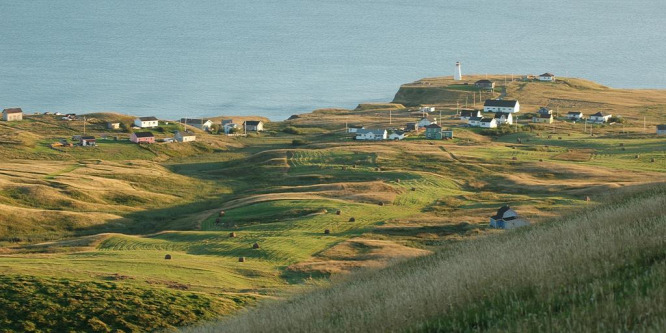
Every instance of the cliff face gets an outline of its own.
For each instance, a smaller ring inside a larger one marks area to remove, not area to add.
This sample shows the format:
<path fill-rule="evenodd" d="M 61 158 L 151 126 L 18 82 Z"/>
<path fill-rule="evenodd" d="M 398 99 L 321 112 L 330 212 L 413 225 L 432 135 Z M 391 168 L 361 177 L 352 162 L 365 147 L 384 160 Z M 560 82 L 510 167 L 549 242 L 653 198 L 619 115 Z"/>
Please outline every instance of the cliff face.
<path fill-rule="evenodd" d="M 465 101 L 465 96 L 470 95 L 471 99 L 471 92 L 462 90 L 455 90 L 444 87 L 420 86 L 401 86 L 391 103 L 399 103 L 408 106 L 416 106 L 422 104 L 433 104 L 454 103 L 457 101 Z"/>

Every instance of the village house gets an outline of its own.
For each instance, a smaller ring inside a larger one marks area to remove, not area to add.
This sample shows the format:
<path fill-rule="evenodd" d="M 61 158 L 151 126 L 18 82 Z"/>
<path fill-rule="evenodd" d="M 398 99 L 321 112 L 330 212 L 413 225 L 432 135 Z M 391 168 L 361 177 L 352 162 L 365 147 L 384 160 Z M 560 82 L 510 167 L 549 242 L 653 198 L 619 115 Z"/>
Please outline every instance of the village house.
<path fill-rule="evenodd" d="M 510 125 L 513 124 L 513 117 L 511 113 L 501 112 L 497 112 L 494 117 L 498 125 L 506 124 Z"/>
<path fill-rule="evenodd" d="M 263 121 L 246 121 L 243 123 L 243 127 L 244 125 L 246 131 L 248 131 L 259 132 L 264 130 L 264 125 Z"/>
<path fill-rule="evenodd" d="M 405 131 L 416 131 L 421 130 L 416 122 L 408 122 L 410 123 L 406 123 L 405 127 Z"/>
<path fill-rule="evenodd" d="M 190 126 L 206 131 L 210 130 L 210 129 L 214 123 L 210 120 L 209 119 L 193 118 L 181 118 L 181 124 L 187 125 Z"/>
<path fill-rule="evenodd" d="M 474 83 L 474 86 L 480 89 L 489 90 L 490 90 L 494 89 L 495 85 L 495 83 L 491 81 L 486 79 L 481 79 L 483 80 L 479 80 Z"/>
<path fill-rule="evenodd" d="M 438 121 L 434 118 L 426 117 L 422 117 L 417 123 L 418 126 L 421 127 L 426 127 L 431 124 L 436 124 L 437 122 Z"/>
<path fill-rule="evenodd" d="M 7 108 L 2 111 L 2 120 L 5 121 L 21 121 L 23 118 L 23 112 L 21 108 Z"/>
<path fill-rule="evenodd" d="M 657 129 L 656 134 L 659 135 L 666 135 L 666 125 L 657 125 Z"/>
<path fill-rule="evenodd" d="M 107 128 L 110 129 L 115 130 L 120 129 L 120 123 L 116 122 L 108 122 L 107 124 Z"/>
<path fill-rule="evenodd" d="M 497 126 L 497 122 L 495 118 L 482 118 L 479 123 L 481 128 L 496 128 Z"/>
<path fill-rule="evenodd" d="M 537 114 L 542 115 L 548 115 L 552 114 L 552 110 L 545 107 L 541 107 L 537 112 Z"/>
<path fill-rule="evenodd" d="M 532 118 L 532 122 L 535 123 L 553 123 L 553 115 L 551 114 L 537 114 Z"/>
<path fill-rule="evenodd" d="M 516 113 L 520 111 L 520 106 L 518 100 L 486 100 L 484 104 L 484 112 L 507 112 Z"/>
<path fill-rule="evenodd" d="M 512 229 L 520 227 L 529 225 L 530 223 L 526 220 L 520 217 L 515 210 L 511 209 L 509 205 L 504 205 L 497 211 L 496 215 L 490 217 L 490 227 L 494 228 L 505 229 Z"/>
<path fill-rule="evenodd" d="M 538 78 L 539 81 L 544 81 L 551 82 L 555 81 L 555 75 L 551 73 L 545 73 L 538 76 Z"/>
<path fill-rule="evenodd" d="M 465 110 L 461 111 L 460 119 L 463 120 L 468 120 L 473 117 L 480 117 L 482 116 L 480 111 L 478 110 Z"/>
<path fill-rule="evenodd" d="M 360 129 L 354 134 L 356 134 L 355 139 L 358 140 L 386 140 L 388 136 L 387 134 L 387 130 L 383 129 Z"/>
<path fill-rule="evenodd" d="M 362 125 L 350 125 L 348 128 L 348 133 L 355 133 L 359 130 L 364 129 L 366 128 Z"/>
<path fill-rule="evenodd" d="M 151 144 L 155 142 L 155 138 L 153 134 L 150 132 L 133 132 L 130 137 L 130 141 L 138 144 L 145 143 Z"/>
<path fill-rule="evenodd" d="M 406 137 L 406 133 L 403 131 L 393 131 L 389 134 L 388 139 L 391 140 L 402 140 Z"/>
<path fill-rule="evenodd" d="M 427 139 L 436 140 L 440 140 L 444 138 L 452 138 L 453 134 L 451 130 L 443 130 L 442 127 L 437 124 L 432 124 L 425 127 L 426 131 L 425 132 L 425 138 Z"/>
<path fill-rule="evenodd" d="M 472 127 L 478 127 L 482 125 L 480 123 L 483 118 L 481 117 L 471 117 L 468 121 L 468 125 Z"/>
<path fill-rule="evenodd" d="M 96 146 L 96 138 L 93 136 L 81 136 L 79 142 L 81 146 Z"/>
<path fill-rule="evenodd" d="M 613 115 L 609 114 L 606 114 L 600 111 L 594 114 L 589 117 L 589 121 L 593 123 L 604 123 L 608 121 L 611 117 Z"/>
<path fill-rule="evenodd" d="M 578 111 L 571 111 L 567 113 L 567 119 L 576 121 L 581 120 L 585 117 L 584 116 L 582 112 Z"/>
<path fill-rule="evenodd" d="M 235 123 L 234 124 L 232 119 L 225 119 L 227 120 L 222 120 L 221 124 L 224 132 L 225 134 L 229 134 L 234 131 L 234 130 L 239 128 L 238 124 Z"/>
<path fill-rule="evenodd" d="M 150 117 L 141 117 L 137 118 L 134 120 L 134 124 L 136 127 L 143 128 L 153 128 L 158 126 L 158 120 L 157 118 L 153 116 L 148 116 Z"/>
<path fill-rule="evenodd" d="M 186 132 L 176 131 L 174 136 L 174 140 L 177 142 L 189 142 L 196 141 L 196 137 L 193 132 L 184 131 Z"/>
<path fill-rule="evenodd" d="M 435 107 L 430 107 L 422 106 L 421 108 L 420 106 L 420 111 L 426 113 L 431 113 L 436 111 Z"/>

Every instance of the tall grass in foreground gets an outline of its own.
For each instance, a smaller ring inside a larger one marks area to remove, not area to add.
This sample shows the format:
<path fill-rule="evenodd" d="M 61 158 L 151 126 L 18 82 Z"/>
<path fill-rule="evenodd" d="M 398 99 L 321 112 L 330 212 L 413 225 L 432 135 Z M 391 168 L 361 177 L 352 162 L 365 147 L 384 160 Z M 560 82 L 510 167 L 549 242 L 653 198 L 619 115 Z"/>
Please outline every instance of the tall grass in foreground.
<path fill-rule="evenodd" d="M 276 301 L 219 322 L 188 329 L 187 332 L 256 332 L 260 331 L 319 332 L 344 331 L 561 331 L 666 331 L 666 186 L 660 185 L 616 198 L 608 198 L 606 205 L 564 219 L 460 244 L 436 254 L 402 263 L 386 269 L 358 274 L 341 283 L 282 302 Z"/>

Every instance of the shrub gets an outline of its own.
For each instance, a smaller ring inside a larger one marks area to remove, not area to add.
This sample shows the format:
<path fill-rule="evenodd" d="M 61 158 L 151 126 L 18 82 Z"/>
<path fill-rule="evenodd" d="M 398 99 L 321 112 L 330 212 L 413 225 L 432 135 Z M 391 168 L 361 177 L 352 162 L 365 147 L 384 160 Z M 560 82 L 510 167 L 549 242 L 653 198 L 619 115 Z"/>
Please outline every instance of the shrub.
<path fill-rule="evenodd" d="M 288 126 L 282 130 L 284 133 L 298 135 L 302 134 L 302 131 L 292 126 Z"/>
<path fill-rule="evenodd" d="M 300 139 L 296 139 L 292 140 L 292 146 L 297 146 L 306 145 L 308 142 L 306 140 Z"/>

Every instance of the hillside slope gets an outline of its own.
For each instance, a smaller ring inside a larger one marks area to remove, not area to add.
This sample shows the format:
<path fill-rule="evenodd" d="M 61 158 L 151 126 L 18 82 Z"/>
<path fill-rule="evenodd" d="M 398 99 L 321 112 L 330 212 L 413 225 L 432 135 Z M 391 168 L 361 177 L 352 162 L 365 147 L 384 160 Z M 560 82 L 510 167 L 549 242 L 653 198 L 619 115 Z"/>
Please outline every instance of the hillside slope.
<path fill-rule="evenodd" d="M 666 286 L 662 283 L 666 278 L 666 187 L 662 184 L 651 188 L 639 187 L 619 197 L 606 197 L 606 203 L 590 211 L 583 211 L 564 219 L 452 246 L 437 254 L 413 260 L 379 271 L 365 273 L 326 289 L 303 295 L 287 302 L 277 302 L 245 313 L 223 322 L 188 330 L 192 332 L 232 332 L 277 331 L 282 332 L 451 331 L 662 331 L 666 328 Z"/>

